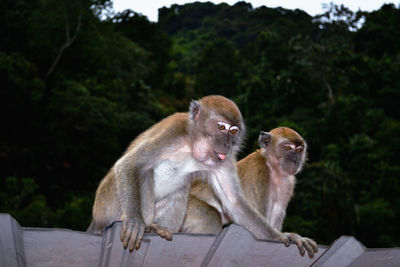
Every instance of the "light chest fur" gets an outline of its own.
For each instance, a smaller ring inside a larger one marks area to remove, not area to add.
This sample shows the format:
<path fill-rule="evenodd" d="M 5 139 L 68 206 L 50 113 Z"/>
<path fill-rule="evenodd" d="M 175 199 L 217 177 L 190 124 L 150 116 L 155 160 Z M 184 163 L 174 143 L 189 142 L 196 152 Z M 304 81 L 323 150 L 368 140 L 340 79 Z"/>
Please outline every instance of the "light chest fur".
<path fill-rule="evenodd" d="M 290 199 L 293 194 L 295 183 L 295 177 L 291 175 L 284 175 L 278 172 L 274 171 L 273 167 L 268 169 L 270 169 L 270 178 L 268 186 L 268 190 L 266 202 L 266 218 L 268 218 L 272 226 L 279 230 L 281 230 L 286 211 L 287 206 Z"/>
<path fill-rule="evenodd" d="M 162 160 L 154 169 L 154 192 L 156 201 L 161 200 L 167 196 L 176 192 L 182 189 L 182 186 L 186 186 L 192 180 L 191 174 L 195 170 L 201 170 L 201 166 L 190 156 L 181 161 L 177 162 L 172 160 L 166 159 Z"/>
<path fill-rule="evenodd" d="M 173 232 L 177 232 L 180 228 L 183 222 L 186 212 L 190 186 L 195 179 L 199 179 L 212 173 L 212 168 L 198 161 L 193 157 L 191 148 L 183 141 L 181 144 L 167 148 L 166 153 L 162 153 L 164 156 L 158 159 L 154 167 L 154 192 L 155 199 L 154 222 L 164 227 L 166 227 Z"/>
<path fill-rule="evenodd" d="M 154 168 L 154 193 L 157 201 L 158 201 L 171 194 L 179 190 L 184 186 L 189 186 L 193 179 L 192 174 L 199 171 L 208 171 L 210 170 L 206 165 L 199 162 L 193 157 L 192 149 L 186 141 L 182 139 L 177 141 L 175 145 L 166 148 L 162 154 L 163 156 L 157 159 Z"/>

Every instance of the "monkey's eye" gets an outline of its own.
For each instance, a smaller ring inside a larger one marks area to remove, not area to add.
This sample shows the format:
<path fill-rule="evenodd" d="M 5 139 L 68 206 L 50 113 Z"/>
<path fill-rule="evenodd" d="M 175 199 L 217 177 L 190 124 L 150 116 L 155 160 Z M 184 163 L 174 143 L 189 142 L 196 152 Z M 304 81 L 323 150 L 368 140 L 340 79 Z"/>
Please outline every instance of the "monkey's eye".
<path fill-rule="evenodd" d="M 239 130 L 240 129 L 236 126 L 232 126 L 230 129 L 230 131 L 232 134 L 236 134 Z"/>
<path fill-rule="evenodd" d="M 218 129 L 222 131 L 225 130 L 232 128 L 230 126 L 230 125 L 224 122 L 218 122 L 217 125 Z"/>
<path fill-rule="evenodd" d="M 303 147 L 302 146 L 298 146 L 296 149 L 297 152 L 302 152 L 303 151 Z"/>
<path fill-rule="evenodd" d="M 295 148 L 296 148 L 294 144 L 285 144 L 284 147 L 284 149 L 288 151 L 291 150 L 295 150 Z"/>

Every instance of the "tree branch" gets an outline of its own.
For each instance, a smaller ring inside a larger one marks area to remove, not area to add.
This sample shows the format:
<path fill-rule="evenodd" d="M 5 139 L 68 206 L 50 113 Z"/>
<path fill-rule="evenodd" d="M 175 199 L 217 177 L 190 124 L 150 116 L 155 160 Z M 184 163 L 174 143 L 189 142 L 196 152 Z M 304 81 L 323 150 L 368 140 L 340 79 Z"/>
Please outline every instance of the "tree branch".
<path fill-rule="evenodd" d="M 45 79 L 47 80 L 54 70 L 59 62 L 61 57 L 66 49 L 73 44 L 74 41 L 76 40 L 78 32 L 80 31 L 81 25 L 81 20 L 82 16 L 81 13 L 78 17 L 77 26 L 76 26 L 74 34 L 72 38 L 70 36 L 70 32 L 68 19 L 66 17 L 66 27 L 65 25 L 66 33 L 66 40 L 64 44 L 60 48 L 56 58 L 46 74 Z"/>

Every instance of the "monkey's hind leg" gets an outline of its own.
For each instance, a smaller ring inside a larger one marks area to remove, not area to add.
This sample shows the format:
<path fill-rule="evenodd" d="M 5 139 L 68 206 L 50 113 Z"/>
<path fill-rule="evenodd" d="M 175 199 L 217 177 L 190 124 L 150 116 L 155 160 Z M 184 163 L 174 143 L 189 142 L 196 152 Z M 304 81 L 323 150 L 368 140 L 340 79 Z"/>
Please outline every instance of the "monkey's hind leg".
<path fill-rule="evenodd" d="M 99 234 L 103 234 L 103 228 L 101 228 L 97 225 L 96 224 L 94 220 L 92 220 L 91 224 L 89 226 L 86 231 L 86 232 L 90 233 Z"/>

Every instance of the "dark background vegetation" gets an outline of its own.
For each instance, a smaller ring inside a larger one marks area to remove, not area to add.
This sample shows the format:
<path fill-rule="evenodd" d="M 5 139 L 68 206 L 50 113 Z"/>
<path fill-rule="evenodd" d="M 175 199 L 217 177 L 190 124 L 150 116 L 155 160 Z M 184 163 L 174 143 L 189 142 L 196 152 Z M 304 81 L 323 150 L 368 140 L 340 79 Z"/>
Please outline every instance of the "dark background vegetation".
<path fill-rule="evenodd" d="M 371 13 L 354 13 L 342 6 L 329 5 L 324 15 L 312 17 L 303 11 L 261 7 L 256 9 L 244 1 L 231 6 L 226 4 L 196 3 L 159 9 L 159 23 L 148 22 L 147 18 L 132 11 L 114 14 L 108 0 L 3 0 L 0 4 L 0 111 L 1 117 L 0 150 L 0 211 L 10 213 L 24 226 L 59 227 L 85 230 L 90 221 L 94 192 L 99 182 L 134 137 L 160 119 L 176 111 L 186 111 L 190 100 L 209 94 L 221 94 L 234 100 L 242 111 L 248 128 L 248 139 L 240 158 L 257 148 L 258 132 L 280 126 L 289 126 L 298 131 L 309 143 L 309 161 L 298 179 L 295 196 L 290 204 L 284 228 L 312 238 L 325 245 L 342 235 L 353 235 L 369 247 L 385 247 L 400 246 L 400 166 L 399 162 L 400 140 L 400 8 L 389 4 Z"/>

